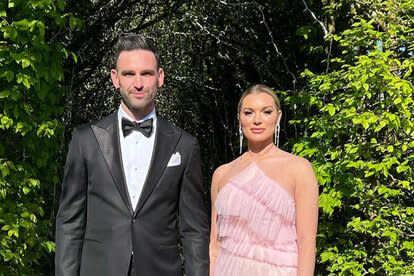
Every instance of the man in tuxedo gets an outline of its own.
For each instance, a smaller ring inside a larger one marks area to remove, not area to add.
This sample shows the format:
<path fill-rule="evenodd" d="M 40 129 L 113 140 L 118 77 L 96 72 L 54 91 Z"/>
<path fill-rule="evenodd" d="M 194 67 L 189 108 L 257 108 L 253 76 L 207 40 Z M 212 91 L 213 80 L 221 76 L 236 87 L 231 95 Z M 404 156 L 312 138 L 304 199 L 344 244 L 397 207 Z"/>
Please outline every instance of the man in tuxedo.
<path fill-rule="evenodd" d="M 146 38 L 140 35 L 131 34 L 121 36 L 115 47 L 116 66 L 111 72 L 112 83 L 120 92 L 122 100 L 118 111 L 95 123 L 81 126 L 74 130 L 67 157 L 59 209 L 56 221 L 56 275 L 119 276 L 135 275 L 154 276 L 166 276 L 183 275 L 176 238 L 181 237 L 184 255 L 186 276 L 208 275 L 209 260 L 208 251 L 209 236 L 208 217 L 204 205 L 198 142 L 195 138 L 156 115 L 154 101 L 158 89 L 164 83 L 164 71 L 159 66 L 159 58 L 156 50 Z"/>

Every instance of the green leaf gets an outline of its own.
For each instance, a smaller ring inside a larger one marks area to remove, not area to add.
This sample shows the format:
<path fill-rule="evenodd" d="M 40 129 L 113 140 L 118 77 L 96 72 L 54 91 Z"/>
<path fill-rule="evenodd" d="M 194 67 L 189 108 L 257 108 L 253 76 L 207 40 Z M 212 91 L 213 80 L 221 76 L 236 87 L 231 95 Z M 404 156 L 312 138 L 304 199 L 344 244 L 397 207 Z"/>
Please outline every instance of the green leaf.
<path fill-rule="evenodd" d="M 28 194 L 29 193 L 31 189 L 29 187 L 25 186 L 23 188 L 23 192 L 24 194 Z"/>
<path fill-rule="evenodd" d="M 7 90 L 5 91 L 0 92 L 0 99 L 5 98 L 6 98 L 10 95 L 10 91 Z"/>
<path fill-rule="evenodd" d="M 5 224 L 7 225 L 4 225 L 1 229 L 2 231 L 6 231 L 10 229 L 11 227 L 12 226 Z"/>
<path fill-rule="evenodd" d="M 321 262 L 323 263 L 329 261 L 335 260 L 337 258 L 338 254 L 335 253 L 330 251 L 326 251 L 321 253 Z"/>
<path fill-rule="evenodd" d="M 72 52 L 71 51 L 72 57 L 75 63 L 77 63 L 78 60 L 76 54 Z"/>
<path fill-rule="evenodd" d="M 301 27 L 297 29 L 296 34 L 302 36 L 306 39 L 308 39 L 308 36 L 311 31 L 311 28 L 308 26 L 301 26 Z"/>
<path fill-rule="evenodd" d="M 396 169 L 398 173 L 404 172 L 408 170 L 410 168 L 408 166 L 398 165 Z"/>
<path fill-rule="evenodd" d="M 40 187 L 40 181 L 36 179 L 29 179 L 30 186 L 35 187 Z"/>
<path fill-rule="evenodd" d="M 25 211 L 20 215 L 23 217 L 29 217 L 30 216 L 29 212 Z"/>
<path fill-rule="evenodd" d="M 13 71 L 5 71 L 4 73 L 0 75 L 0 77 L 6 77 L 8 82 L 10 82 L 14 80 L 15 75 Z"/>
<path fill-rule="evenodd" d="M 45 36 L 45 26 L 43 22 L 39 21 L 37 22 L 37 26 L 39 30 L 40 35 L 43 37 Z"/>
<path fill-rule="evenodd" d="M 13 124 L 13 120 L 10 118 L 6 116 L 3 116 L 0 121 L 1 123 L 0 127 L 7 129 L 11 127 Z"/>
<path fill-rule="evenodd" d="M 16 229 L 10 229 L 8 232 L 8 237 L 16 236 L 14 237 L 18 238 L 19 237 L 19 233 L 18 232 Z"/>
<path fill-rule="evenodd" d="M 369 122 L 368 121 L 364 119 L 362 122 L 362 125 L 364 129 L 367 129 L 369 126 Z"/>
<path fill-rule="evenodd" d="M 330 105 L 326 108 L 328 108 L 328 112 L 330 116 L 333 116 L 334 115 L 336 111 L 334 106 Z"/>
<path fill-rule="evenodd" d="M 402 101 L 402 99 L 400 98 L 396 98 L 393 103 L 396 105 L 400 104 Z"/>
<path fill-rule="evenodd" d="M 66 4 L 64 0 L 58 0 L 57 3 L 58 7 L 62 12 L 65 8 Z"/>
<path fill-rule="evenodd" d="M 77 25 L 77 21 L 76 18 L 72 17 L 70 17 L 69 22 L 70 27 L 73 31 L 75 29 Z"/>
<path fill-rule="evenodd" d="M 54 252 L 55 250 L 55 243 L 48 241 L 44 243 L 44 246 L 47 248 L 48 252 Z"/>
<path fill-rule="evenodd" d="M 18 29 L 23 30 L 28 30 L 30 28 L 30 24 L 28 20 L 26 19 L 27 18 L 23 19 L 19 21 L 15 22 L 16 27 L 18 27 Z"/>
<path fill-rule="evenodd" d="M 25 68 L 30 66 L 31 62 L 29 59 L 25 58 L 24 58 L 21 60 L 22 68 Z"/>
<path fill-rule="evenodd" d="M 334 208 L 339 207 L 341 206 L 340 195 L 339 193 L 333 190 L 332 190 L 328 193 L 322 193 L 319 198 L 319 205 L 323 210 L 323 211 L 329 215 L 332 215 Z"/>
<path fill-rule="evenodd" d="M 37 221 L 37 218 L 35 214 L 30 214 L 30 220 L 34 223 L 38 222 Z"/>

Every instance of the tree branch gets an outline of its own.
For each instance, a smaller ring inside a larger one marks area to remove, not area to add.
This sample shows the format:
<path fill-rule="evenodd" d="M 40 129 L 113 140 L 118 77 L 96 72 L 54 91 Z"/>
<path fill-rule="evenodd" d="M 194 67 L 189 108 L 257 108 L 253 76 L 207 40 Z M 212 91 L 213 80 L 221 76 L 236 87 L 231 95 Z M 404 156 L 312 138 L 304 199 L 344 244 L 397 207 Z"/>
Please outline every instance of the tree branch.
<path fill-rule="evenodd" d="M 262 21 L 265 26 L 267 30 L 273 46 L 276 52 L 277 56 L 278 56 L 282 59 L 284 66 L 287 71 L 292 77 L 293 90 L 295 91 L 296 90 L 296 86 L 297 80 L 295 76 L 290 70 L 287 64 L 286 59 L 283 55 L 279 50 L 275 42 L 271 31 L 266 21 L 266 19 L 263 11 L 261 7 L 259 9 L 262 15 Z"/>
<path fill-rule="evenodd" d="M 326 36 L 330 33 L 329 32 L 327 28 L 323 22 L 318 19 L 314 13 L 314 12 L 311 11 L 308 6 L 305 0 L 302 0 L 303 4 L 304 2 L 305 7 L 305 11 L 307 11 L 311 14 L 312 18 L 314 18 L 315 21 L 320 24 L 323 30 L 325 36 Z"/>
<path fill-rule="evenodd" d="M 311 16 L 322 28 L 324 35 L 325 39 L 330 33 L 324 23 L 316 17 L 315 13 L 311 10 L 309 8 L 305 0 L 302 0 L 303 3 L 305 7 L 305 12 L 308 11 L 311 15 Z M 330 58 L 332 51 L 333 38 L 331 38 L 329 42 L 329 46 L 327 58 L 327 64 L 325 72 L 327 73 L 329 71 L 330 63 Z"/>

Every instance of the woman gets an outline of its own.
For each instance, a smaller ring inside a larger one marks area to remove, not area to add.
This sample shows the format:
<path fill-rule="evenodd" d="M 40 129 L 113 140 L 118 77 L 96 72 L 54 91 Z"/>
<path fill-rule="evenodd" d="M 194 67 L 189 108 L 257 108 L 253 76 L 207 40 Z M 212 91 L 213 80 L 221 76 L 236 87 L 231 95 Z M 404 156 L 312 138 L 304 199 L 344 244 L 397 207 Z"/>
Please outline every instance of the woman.
<path fill-rule="evenodd" d="M 279 99 L 269 87 L 262 85 L 255 85 L 244 92 L 238 104 L 238 114 L 242 146 L 243 135 L 247 140 L 248 150 L 232 162 L 221 166 L 214 172 L 211 187 L 212 209 L 212 223 L 210 245 L 211 274 L 215 276 L 232 275 L 240 276 L 289 275 L 313 275 L 314 268 L 318 209 L 318 186 L 311 164 L 305 159 L 288 153 L 278 148 L 279 125 L 282 113 L 280 107 Z M 275 145 L 272 141 L 275 136 Z"/>

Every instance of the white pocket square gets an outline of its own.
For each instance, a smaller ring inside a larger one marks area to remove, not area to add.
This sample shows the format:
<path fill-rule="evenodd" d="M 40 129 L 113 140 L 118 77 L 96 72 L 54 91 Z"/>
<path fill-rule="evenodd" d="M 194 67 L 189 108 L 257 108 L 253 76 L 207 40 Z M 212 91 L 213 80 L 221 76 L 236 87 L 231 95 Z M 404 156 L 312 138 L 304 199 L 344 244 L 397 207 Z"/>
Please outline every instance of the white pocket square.
<path fill-rule="evenodd" d="M 179 152 L 175 152 L 171 157 L 167 165 L 167 167 L 176 166 L 180 165 L 181 163 L 181 156 Z"/>

